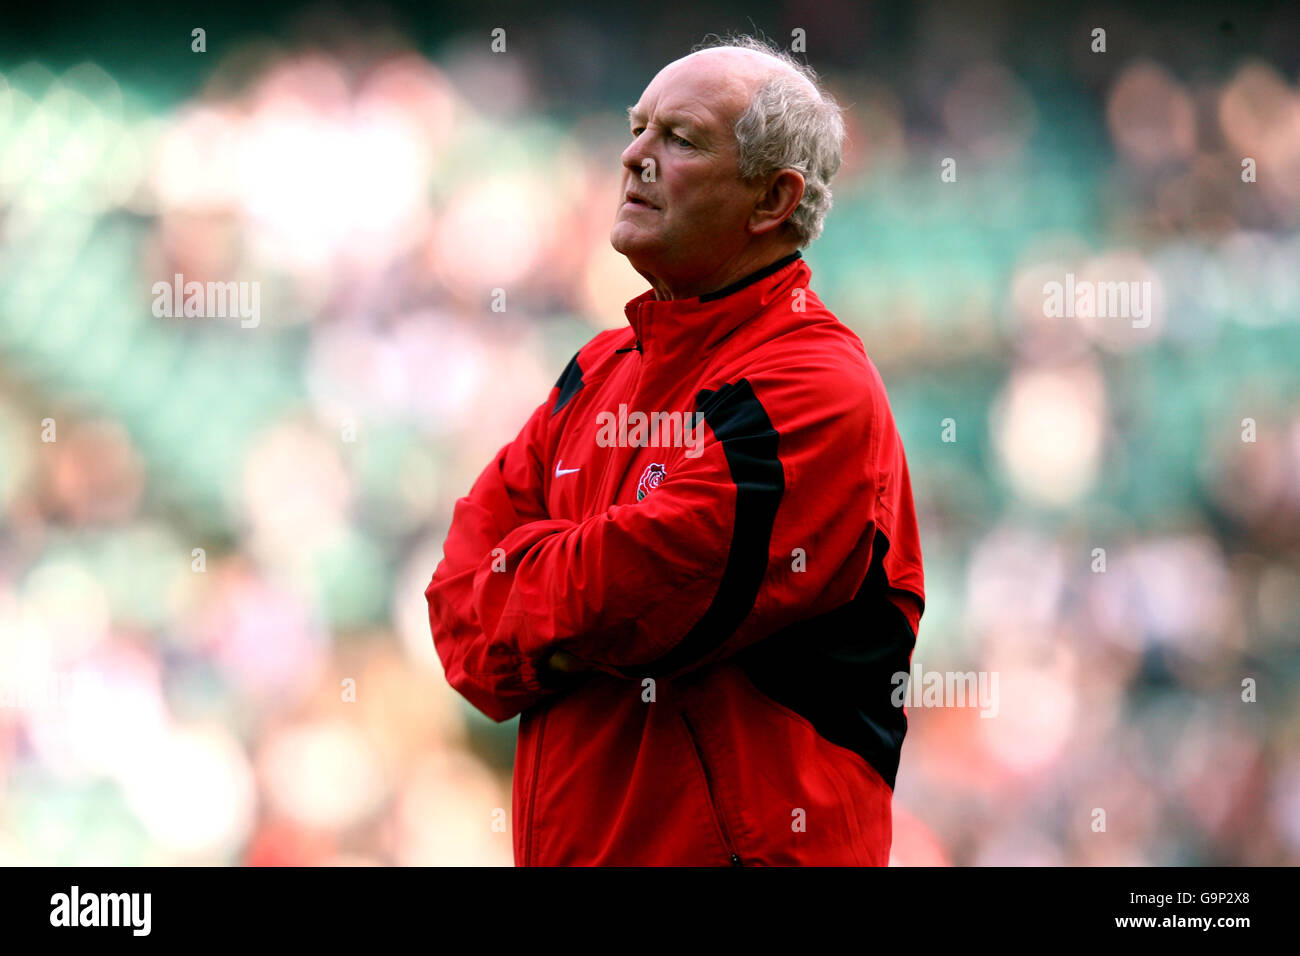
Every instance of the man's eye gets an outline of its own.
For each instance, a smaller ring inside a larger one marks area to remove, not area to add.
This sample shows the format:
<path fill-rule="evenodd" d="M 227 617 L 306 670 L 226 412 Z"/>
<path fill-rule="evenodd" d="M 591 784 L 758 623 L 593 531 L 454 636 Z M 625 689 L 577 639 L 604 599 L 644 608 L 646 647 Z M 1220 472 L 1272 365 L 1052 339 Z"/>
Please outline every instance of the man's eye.
<path fill-rule="evenodd" d="M 686 147 L 693 147 L 692 143 L 681 136 L 676 134 L 670 134 L 669 138 Z M 636 127 L 631 130 L 631 135 L 633 139 L 637 138 L 645 129 L 645 127 Z"/>

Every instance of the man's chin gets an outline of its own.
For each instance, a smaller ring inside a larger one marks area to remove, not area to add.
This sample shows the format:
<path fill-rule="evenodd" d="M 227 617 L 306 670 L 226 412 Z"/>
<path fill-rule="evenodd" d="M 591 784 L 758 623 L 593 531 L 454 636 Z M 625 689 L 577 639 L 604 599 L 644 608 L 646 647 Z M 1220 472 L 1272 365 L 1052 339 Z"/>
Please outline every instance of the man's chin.
<path fill-rule="evenodd" d="M 629 259 L 635 267 L 638 260 L 647 260 L 653 258 L 660 245 L 657 239 L 646 236 L 622 223 L 616 223 L 611 231 L 610 238 L 611 245 L 615 250 Z"/>

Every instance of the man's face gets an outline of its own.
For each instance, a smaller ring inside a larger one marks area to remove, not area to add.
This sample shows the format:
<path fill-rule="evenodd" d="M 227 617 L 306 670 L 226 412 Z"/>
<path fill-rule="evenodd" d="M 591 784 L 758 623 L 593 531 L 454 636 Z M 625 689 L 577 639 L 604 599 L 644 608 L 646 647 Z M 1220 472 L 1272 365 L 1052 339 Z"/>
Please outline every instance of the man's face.
<path fill-rule="evenodd" d="M 762 66 L 749 57 L 721 51 L 708 51 L 673 62 L 654 78 L 630 113 L 632 141 L 622 155 L 624 174 L 610 243 L 644 276 L 677 280 L 708 276 L 741 252 L 751 241 L 745 227 L 763 188 L 744 185 L 739 176 L 734 126 L 762 78 Z M 628 191 L 641 195 L 649 204 L 626 200 Z M 642 178 L 645 168 L 653 168 L 653 181 Z"/>

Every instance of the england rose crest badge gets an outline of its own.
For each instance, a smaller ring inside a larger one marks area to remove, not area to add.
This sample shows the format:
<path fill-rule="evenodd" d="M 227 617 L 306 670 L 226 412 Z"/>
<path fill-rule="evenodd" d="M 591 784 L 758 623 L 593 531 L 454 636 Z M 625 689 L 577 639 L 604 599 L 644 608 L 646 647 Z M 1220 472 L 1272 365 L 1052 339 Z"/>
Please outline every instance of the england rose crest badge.
<path fill-rule="evenodd" d="M 638 484 L 637 497 L 638 502 L 644 499 L 648 493 L 660 484 L 666 475 L 665 465 L 660 463 L 652 463 L 644 471 Z"/>

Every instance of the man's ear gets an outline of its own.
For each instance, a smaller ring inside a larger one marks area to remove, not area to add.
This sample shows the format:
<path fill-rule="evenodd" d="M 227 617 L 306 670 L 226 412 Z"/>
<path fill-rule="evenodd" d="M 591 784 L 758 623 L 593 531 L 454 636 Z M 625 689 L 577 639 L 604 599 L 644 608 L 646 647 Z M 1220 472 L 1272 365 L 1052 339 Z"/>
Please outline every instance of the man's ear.
<path fill-rule="evenodd" d="M 774 174 L 766 190 L 760 197 L 750 217 L 748 225 L 750 232 L 756 235 L 764 234 L 780 227 L 785 222 L 798 206 L 802 199 L 805 187 L 805 180 L 801 173 L 793 169 L 782 169 Z"/>

